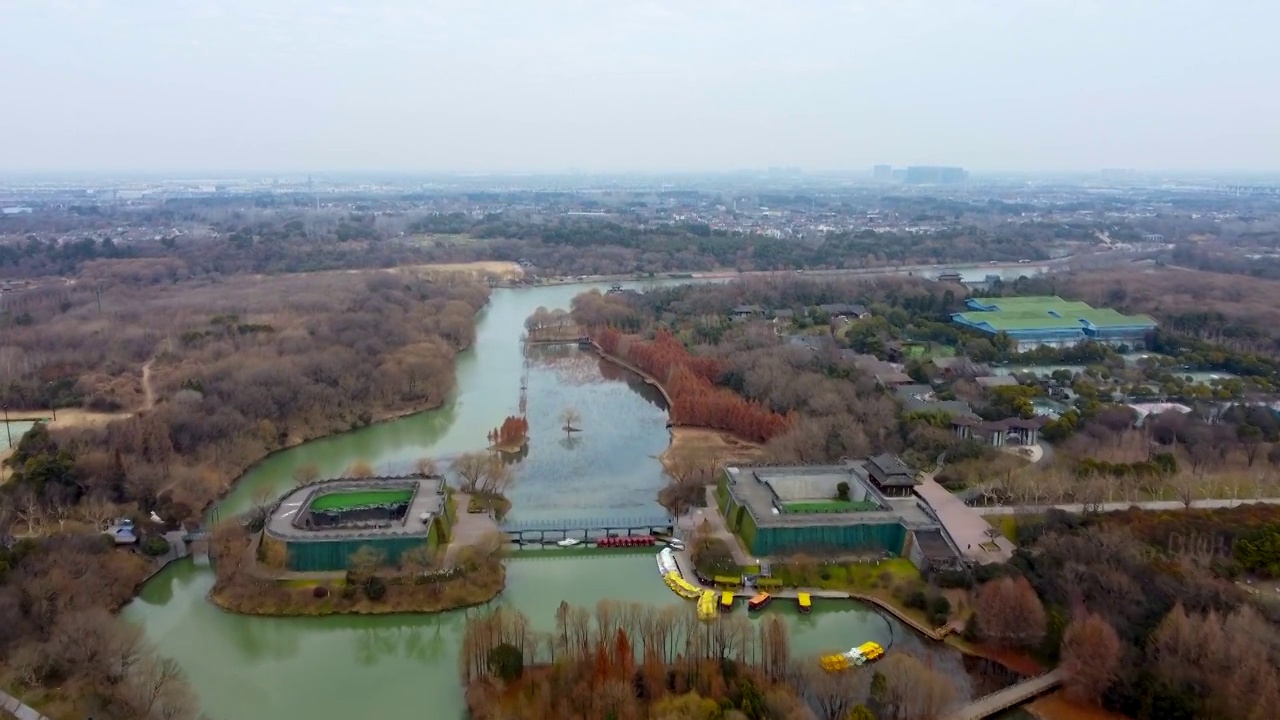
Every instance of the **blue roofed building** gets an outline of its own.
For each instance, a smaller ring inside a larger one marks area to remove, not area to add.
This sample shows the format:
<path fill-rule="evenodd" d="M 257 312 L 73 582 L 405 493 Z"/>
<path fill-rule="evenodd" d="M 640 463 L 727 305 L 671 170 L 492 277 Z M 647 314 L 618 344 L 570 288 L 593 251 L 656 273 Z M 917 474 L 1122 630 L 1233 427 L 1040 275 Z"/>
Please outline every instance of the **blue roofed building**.
<path fill-rule="evenodd" d="M 1064 300 L 1056 296 L 1030 296 L 1026 297 L 971 298 L 967 301 L 968 311 L 952 314 L 953 322 L 984 334 L 993 336 L 1004 331 L 1014 342 L 1017 350 L 1026 350 L 1040 346 L 1067 347 L 1086 341 L 1094 341 L 1114 345 L 1143 346 L 1145 334 L 1158 327 L 1156 321 L 1145 315 L 1126 315 L 1109 308 L 1096 309 L 1084 302 Z"/>

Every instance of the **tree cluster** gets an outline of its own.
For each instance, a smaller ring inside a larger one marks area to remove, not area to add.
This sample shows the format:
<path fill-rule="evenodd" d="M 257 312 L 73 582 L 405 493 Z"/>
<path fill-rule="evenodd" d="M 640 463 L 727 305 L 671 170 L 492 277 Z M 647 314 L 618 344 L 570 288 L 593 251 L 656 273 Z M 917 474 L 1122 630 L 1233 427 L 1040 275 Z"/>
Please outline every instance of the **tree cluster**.
<path fill-rule="evenodd" d="M 487 436 L 491 445 L 505 448 L 518 446 L 524 444 L 528 435 L 529 425 L 528 421 L 525 417 L 508 416 L 500 426 L 490 431 Z"/>
<path fill-rule="evenodd" d="M 605 352 L 630 362 L 662 383 L 673 401 L 670 410 L 672 423 L 723 430 L 753 441 L 763 442 L 786 431 L 790 422 L 789 418 L 743 398 L 731 390 L 714 384 L 721 371 L 720 363 L 716 359 L 694 356 L 668 331 L 659 329 L 653 342 L 621 335 L 616 329 L 606 327 L 595 330 L 593 338 Z"/>

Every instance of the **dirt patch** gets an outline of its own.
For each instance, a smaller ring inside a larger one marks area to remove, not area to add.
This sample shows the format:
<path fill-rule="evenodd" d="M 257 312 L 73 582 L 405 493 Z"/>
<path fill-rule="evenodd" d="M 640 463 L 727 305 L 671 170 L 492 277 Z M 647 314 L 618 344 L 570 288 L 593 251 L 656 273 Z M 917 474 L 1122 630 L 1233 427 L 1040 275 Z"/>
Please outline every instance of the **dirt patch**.
<path fill-rule="evenodd" d="M 33 421 L 37 420 L 46 421 L 51 429 L 72 428 L 91 428 L 102 427 L 113 421 L 128 418 L 132 414 L 125 412 L 113 413 L 97 412 L 75 408 L 57 409 L 57 417 L 56 421 L 52 419 L 52 412 L 47 410 L 9 410 L 9 421 Z"/>
<path fill-rule="evenodd" d="M 1062 692 L 1058 691 L 1036 700 L 1023 707 L 1041 720 L 1125 720 L 1126 716 L 1098 707 L 1077 704 L 1067 700 Z"/>
<path fill-rule="evenodd" d="M 407 270 L 429 272 L 452 273 L 464 273 L 482 277 L 496 277 L 506 280 L 521 278 L 525 272 L 517 263 L 506 261 L 477 261 L 475 262 L 427 264 L 406 266 L 397 270 Z"/>
<path fill-rule="evenodd" d="M 731 434 L 711 429 L 687 427 L 672 427 L 669 447 L 660 455 L 660 460 L 669 474 L 674 474 L 682 467 L 696 466 L 701 463 L 713 463 L 717 465 L 725 463 L 750 463 L 762 459 L 765 454 L 762 445 L 745 441 Z"/>

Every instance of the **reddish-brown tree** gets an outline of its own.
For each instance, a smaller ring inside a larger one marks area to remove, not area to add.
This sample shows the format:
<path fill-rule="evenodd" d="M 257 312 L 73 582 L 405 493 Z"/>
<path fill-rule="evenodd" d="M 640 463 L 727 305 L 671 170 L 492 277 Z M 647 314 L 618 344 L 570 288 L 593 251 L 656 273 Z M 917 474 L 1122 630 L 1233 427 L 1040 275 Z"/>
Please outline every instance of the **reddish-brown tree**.
<path fill-rule="evenodd" d="M 1015 578 L 1005 577 L 985 583 L 979 588 L 976 609 L 979 627 L 984 640 L 1003 647 L 1026 648 L 1033 646 L 1043 638 L 1046 628 L 1046 616 L 1042 603 L 1027 580 L 1021 577 Z"/>
<path fill-rule="evenodd" d="M 1063 641 L 1060 665 L 1067 675 L 1065 683 L 1067 693 L 1073 700 L 1096 704 L 1114 680 L 1123 652 L 1119 638 L 1110 624 L 1098 614 L 1078 613 L 1066 630 Z"/>

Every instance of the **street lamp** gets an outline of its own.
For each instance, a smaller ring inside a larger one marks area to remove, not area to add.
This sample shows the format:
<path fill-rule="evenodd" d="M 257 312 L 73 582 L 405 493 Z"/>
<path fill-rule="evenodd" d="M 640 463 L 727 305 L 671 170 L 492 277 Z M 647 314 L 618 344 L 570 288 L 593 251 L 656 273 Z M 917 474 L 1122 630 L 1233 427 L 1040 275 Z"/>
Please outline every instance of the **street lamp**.
<path fill-rule="evenodd" d="M 5 422 L 5 426 L 8 443 L 8 447 L 12 448 L 13 446 L 10 427 L 8 415 L 8 405 L 6 402 L 3 407 Z"/>
<path fill-rule="evenodd" d="M 52 420 L 56 423 L 56 406 L 54 401 L 53 386 L 54 384 L 51 380 L 47 385 L 49 402 L 52 413 Z"/>

